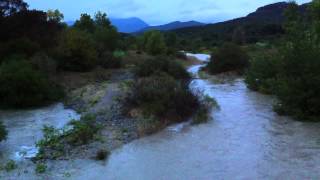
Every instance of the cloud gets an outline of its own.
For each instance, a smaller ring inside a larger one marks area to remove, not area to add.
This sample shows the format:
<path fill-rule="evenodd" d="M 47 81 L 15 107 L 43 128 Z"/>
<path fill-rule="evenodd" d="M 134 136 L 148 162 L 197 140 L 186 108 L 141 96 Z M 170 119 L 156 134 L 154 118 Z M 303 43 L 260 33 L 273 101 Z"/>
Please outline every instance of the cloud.
<path fill-rule="evenodd" d="M 46 10 L 51 9 L 58 9 L 63 12 L 67 21 L 77 19 L 81 13 L 88 13 L 93 15 L 97 10 L 107 12 L 109 16 L 118 18 L 133 17 L 138 17 L 153 25 L 166 23 L 172 21 L 179 20 L 181 21 L 196 20 L 204 22 L 215 22 L 243 16 L 253 11 L 257 8 L 264 5 L 279 1 L 275 0 L 228 0 L 230 1 L 222 0 L 176 0 L 26 0 L 29 4 L 31 8 Z M 310 0 L 297 0 L 300 3 L 310 2 Z"/>

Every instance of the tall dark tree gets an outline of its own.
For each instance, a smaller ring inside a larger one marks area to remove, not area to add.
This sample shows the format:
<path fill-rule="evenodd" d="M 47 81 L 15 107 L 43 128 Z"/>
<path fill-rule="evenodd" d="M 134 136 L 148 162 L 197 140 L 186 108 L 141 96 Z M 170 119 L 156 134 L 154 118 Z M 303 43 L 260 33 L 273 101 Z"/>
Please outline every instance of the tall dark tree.
<path fill-rule="evenodd" d="M 106 28 L 111 28 L 111 23 L 109 19 L 108 18 L 106 13 L 101 13 L 103 12 L 98 11 L 95 15 L 94 19 L 96 26 Z"/>
<path fill-rule="evenodd" d="M 80 20 L 77 20 L 74 25 L 74 27 L 80 30 L 85 31 L 89 33 L 93 33 L 94 32 L 96 27 L 95 28 L 95 23 L 94 21 L 89 14 L 81 14 Z"/>

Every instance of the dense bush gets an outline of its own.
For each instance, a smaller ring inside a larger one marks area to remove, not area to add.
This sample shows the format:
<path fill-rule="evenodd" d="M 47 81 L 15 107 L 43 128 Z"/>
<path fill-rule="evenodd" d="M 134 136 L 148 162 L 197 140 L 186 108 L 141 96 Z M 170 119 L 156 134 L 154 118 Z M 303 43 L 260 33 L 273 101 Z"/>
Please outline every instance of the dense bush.
<path fill-rule="evenodd" d="M 114 55 L 114 53 L 106 51 L 107 52 L 104 52 L 101 56 L 98 61 L 98 64 L 104 68 L 111 69 L 116 68 L 120 68 L 122 65 L 122 61 L 121 57 L 117 56 Z"/>
<path fill-rule="evenodd" d="M 164 72 L 170 75 L 176 79 L 189 79 L 190 77 L 189 73 L 187 72 L 183 66 L 176 61 L 175 60 L 171 60 L 166 57 L 160 56 L 162 57 L 158 57 L 144 60 L 139 63 L 135 69 L 135 72 L 137 76 L 142 77 L 146 77 L 155 74 L 159 73 Z"/>
<path fill-rule="evenodd" d="M 67 29 L 63 34 L 61 38 L 59 46 L 57 50 L 59 61 L 59 67 L 64 70 L 79 71 L 87 71 L 91 69 L 96 66 L 97 62 L 97 52 L 93 41 L 90 35 L 84 31 L 82 31 L 75 29 Z"/>
<path fill-rule="evenodd" d="M 99 128 L 96 123 L 96 117 L 93 115 L 86 115 L 82 117 L 81 120 L 77 121 L 76 120 L 71 122 L 70 125 L 72 125 L 73 128 L 65 134 L 68 143 L 75 145 L 80 145 L 88 143 L 89 141 L 93 139 L 99 129 Z"/>
<path fill-rule="evenodd" d="M 152 75 L 152 76 L 140 79 L 135 83 L 133 90 L 132 96 L 130 97 L 130 101 L 134 106 L 142 108 L 146 114 L 153 115 L 163 118 L 173 117 L 174 121 L 180 121 L 192 114 L 193 110 L 197 108 L 199 104 L 197 99 L 184 84 L 183 84 L 166 74 L 160 74 L 158 75 Z"/>
<path fill-rule="evenodd" d="M 246 78 L 245 80 L 249 88 L 253 90 L 258 91 L 269 94 L 275 93 L 275 91 L 277 80 L 277 76 L 279 69 L 279 62 L 278 58 L 279 54 L 275 53 L 276 54 L 263 54 L 252 59 L 251 58 L 250 67 L 246 74 Z"/>
<path fill-rule="evenodd" d="M 30 62 L 35 69 L 43 73 L 43 74 L 54 75 L 56 73 L 57 69 L 57 62 L 46 54 L 44 53 L 36 53 L 35 55 L 30 58 Z"/>
<path fill-rule="evenodd" d="M 14 54 L 18 54 L 23 55 L 29 57 L 31 56 L 40 50 L 40 45 L 35 42 L 34 42 L 27 38 L 20 38 L 18 39 L 14 39 L 4 43 L 0 43 L 0 59 L 4 59 L 5 58 Z M 1 64 L 1 60 L 0 61 Z"/>
<path fill-rule="evenodd" d="M 212 55 L 211 60 L 208 64 L 208 66 L 207 67 L 210 73 L 215 74 L 221 73 L 229 71 L 243 72 L 248 66 L 249 64 L 249 57 L 247 54 L 241 47 L 231 43 L 225 43 L 216 53 Z"/>
<path fill-rule="evenodd" d="M 276 111 L 282 114 L 286 114 L 291 115 L 301 120 L 314 120 L 319 121 L 320 113 L 320 97 L 319 93 L 320 89 L 320 75 L 319 71 L 320 67 L 320 54 L 319 47 L 320 43 L 319 18 L 320 20 L 319 11 L 319 0 L 314 0 L 311 5 L 311 14 L 311 23 L 306 23 L 303 18 L 298 9 L 298 5 L 293 2 L 289 4 L 289 9 L 285 12 L 287 19 L 285 26 L 286 32 L 286 38 L 281 47 L 278 55 L 257 60 L 248 71 L 247 80 L 249 87 L 258 90 L 267 89 L 278 97 L 279 102 L 276 106 Z"/>
<path fill-rule="evenodd" d="M 7 131 L 5 127 L 0 120 L 0 142 L 6 139 L 7 135 Z"/>
<path fill-rule="evenodd" d="M 45 75 L 33 69 L 31 65 L 27 62 L 22 60 L 11 59 L 3 63 L 0 67 L 0 106 L 5 107 L 16 107 L 20 108 L 25 107 L 42 105 L 51 102 L 60 98 L 63 94 L 61 90 L 53 83 L 48 80 Z"/>
<path fill-rule="evenodd" d="M 300 42 L 295 42 L 292 46 L 286 47 L 283 53 L 283 58 L 281 59 L 278 87 L 276 91 L 276 94 L 280 101 L 280 108 L 284 111 L 291 115 L 295 116 L 301 119 L 319 120 L 320 114 L 320 96 L 318 92 L 320 91 L 320 75 L 319 71 L 320 67 L 320 59 L 319 44 L 309 40 L 306 38 Z"/>
<path fill-rule="evenodd" d="M 145 32 L 142 38 L 140 38 L 140 45 L 143 50 L 152 55 L 156 55 L 165 54 L 167 50 L 164 37 L 161 32 L 157 31 L 147 31 L 149 32 Z"/>

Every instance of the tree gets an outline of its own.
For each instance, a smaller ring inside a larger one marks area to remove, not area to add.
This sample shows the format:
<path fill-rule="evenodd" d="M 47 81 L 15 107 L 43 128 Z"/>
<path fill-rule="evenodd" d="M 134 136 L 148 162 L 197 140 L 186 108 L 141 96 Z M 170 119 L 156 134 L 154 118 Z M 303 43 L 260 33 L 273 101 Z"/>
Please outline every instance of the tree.
<path fill-rule="evenodd" d="M 281 103 L 278 107 L 281 111 L 294 116 L 300 119 L 309 120 L 319 120 L 320 114 L 319 110 L 320 108 L 320 96 L 318 92 L 320 91 L 320 76 L 319 72 L 320 66 L 320 53 L 319 49 L 320 45 L 319 36 L 320 34 L 318 30 L 319 26 L 319 10 L 320 12 L 319 0 L 314 0 L 311 5 L 311 24 L 307 25 L 302 21 L 303 17 L 296 9 L 296 5 L 293 3 L 286 14 L 287 20 L 286 24 L 287 40 L 281 52 L 281 56 L 280 70 L 278 76 L 278 87 L 276 94 Z"/>
<path fill-rule="evenodd" d="M 118 46 L 119 35 L 116 29 L 112 27 L 108 28 L 106 28 L 98 27 L 94 33 L 94 37 L 97 51 L 98 51 L 99 55 L 103 54 L 105 50 L 106 51 L 115 51 Z"/>
<path fill-rule="evenodd" d="M 61 92 L 54 83 L 50 82 L 49 81 L 46 76 L 38 71 L 34 70 L 32 66 L 26 61 L 19 58 L 15 58 L 5 61 L 0 67 L 0 106 L 4 107 L 13 108 L 21 108 L 33 106 L 37 106 L 45 104 L 57 100 L 62 96 Z"/>
<path fill-rule="evenodd" d="M 59 62 L 59 67 L 65 70 L 78 71 L 87 71 L 91 69 L 96 66 L 97 62 L 97 52 L 93 41 L 91 36 L 86 31 L 82 31 L 75 28 L 71 28 L 66 30 L 61 37 L 59 45 L 57 49 L 58 56 Z"/>
<path fill-rule="evenodd" d="M 158 55 L 166 53 L 166 49 L 167 49 L 163 35 L 158 31 L 148 31 L 150 32 L 146 32 L 143 36 L 142 42 L 144 49 L 144 50 L 150 54 L 154 55 Z"/>
<path fill-rule="evenodd" d="M 94 19 L 95 23 L 96 26 L 104 28 L 111 28 L 111 23 L 109 19 L 107 18 L 107 14 L 105 13 L 101 13 L 103 12 L 98 11 L 95 15 Z"/>
<path fill-rule="evenodd" d="M 11 16 L 11 15 L 20 11 L 24 11 L 27 10 L 28 6 L 29 5 L 22 0 L 0 0 L 0 17 L 7 16 Z"/>
<path fill-rule="evenodd" d="M 86 14 L 81 14 L 80 20 L 77 20 L 74 25 L 74 27 L 80 30 L 85 31 L 89 33 L 93 33 L 95 30 L 96 29 L 95 22 L 91 17 L 90 15 Z"/>
<path fill-rule="evenodd" d="M 97 50 L 100 56 L 106 51 L 115 51 L 118 46 L 119 35 L 115 27 L 112 26 L 108 18 L 107 17 L 106 13 L 103 13 L 99 11 L 95 15 L 94 21 L 95 25 L 94 38 Z"/>
<path fill-rule="evenodd" d="M 58 10 L 57 9 L 55 10 L 48 10 L 47 12 L 47 16 L 49 21 L 54 21 L 58 23 L 59 23 L 64 19 L 64 15 Z"/>

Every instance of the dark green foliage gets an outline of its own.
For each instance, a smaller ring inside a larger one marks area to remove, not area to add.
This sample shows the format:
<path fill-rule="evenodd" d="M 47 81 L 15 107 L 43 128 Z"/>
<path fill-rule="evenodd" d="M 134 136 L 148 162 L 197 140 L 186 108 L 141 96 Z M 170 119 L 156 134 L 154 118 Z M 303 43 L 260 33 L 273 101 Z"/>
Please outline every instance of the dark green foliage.
<path fill-rule="evenodd" d="M 84 31 L 88 33 L 92 33 L 94 32 L 96 27 L 95 24 L 94 20 L 93 20 L 89 14 L 81 14 L 81 15 L 80 19 L 75 22 L 74 27 L 82 31 Z"/>
<path fill-rule="evenodd" d="M 104 68 L 110 69 L 119 68 L 122 66 L 122 61 L 121 57 L 117 57 L 112 53 L 107 51 L 102 54 L 102 55 L 99 59 L 99 65 L 100 65 Z"/>
<path fill-rule="evenodd" d="M 41 48 L 40 48 L 39 44 L 27 38 L 20 38 L 18 39 L 14 39 L 2 44 L 0 42 L 0 58 L 4 59 L 6 57 L 17 54 L 22 55 L 29 57 L 36 53 L 36 52 L 40 51 Z M 0 62 L 1 64 L 1 59 Z"/>
<path fill-rule="evenodd" d="M 45 75 L 33 69 L 31 65 L 27 62 L 22 60 L 11 59 L 3 63 L 0 67 L 0 106 L 5 107 L 15 107 L 19 108 L 26 107 L 42 105 L 56 100 L 60 98 L 63 94 L 61 90 L 53 83 L 48 80 Z"/>
<path fill-rule="evenodd" d="M 38 156 L 39 158 L 39 154 L 43 154 L 45 148 L 50 148 L 48 149 L 60 152 L 63 152 L 63 145 L 60 140 L 61 140 L 61 137 L 62 131 L 51 126 L 44 126 L 42 130 L 44 135 L 44 138 L 41 140 L 37 142 L 37 147 L 39 147 L 39 152 Z"/>
<path fill-rule="evenodd" d="M 44 74 L 50 75 L 54 75 L 56 73 L 57 69 L 57 62 L 46 54 L 44 53 L 36 53 L 35 55 L 30 58 L 30 62 L 34 68 Z"/>
<path fill-rule="evenodd" d="M 6 140 L 7 135 L 8 133 L 5 127 L 1 121 L 0 122 L 0 142 L 4 140 Z"/>
<path fill-rule="evenodd" d="M 170 75 L 176 79 L 189 79 L 190 77 L 189 73 L 185 70 L 183 66 L 174 60 L 171 60 L 166 57 L 162 56 L 154 58 L 144 60 L 139 64 L 137 66 L 135 70 L 136 75 L 140 77 L 144 77 L 151 76 L 151 75 L 159 73 L 164 72 Z"/>
<path fill-rule="evenodd" d="M 92 140 L 95 135 L 99 129 L 99 128 L 96 123 L 96 117 L 92 115 L 85 115 L 78 121 L 72 121 L 70 124 L 73 128 L 65 134 L 67 141 L 68 142 L 74 145 L 80 145 L 88 143 L 91 139 Z"/>
<path fill-rule="evenodd" d="M 44 126 L 43 130 L 44 138 L 36 143 L 39 148 L 39 152 L 37 155 L 37 159 L 56 159 L 62 156 L 67 152 L 68 152 L 68 148 L 89 143 L 97 134 L 101 127 L 97 124 L 95 115 L 85 114 L 87 115 L 82 116 L 80 120 L 74 120 L 70 122 L 70 126 L 60 129 L 56 129 L 53 127 Z"/>
<path fill-rule="evenodd" d="M 143 50 L 152 55 L 158 55 L 165 54 L 167 49 L 164 37 L 161 32 L 157 31 L 147 31 L 149 32 L 145 32 L 143 36 L 140 40 L 140 46 L 141 46 Z"/>
<path fill-rule="evenodd" d="M 86 71 L 90 70 L 96 66 L 97 62 L 97 52 L 94 43 L 91 38 L 90 34 L 86 33 L 86 32 L 75 29 L 67 29 L 64 33 L 60 41 L 59 46 L 57 50 L 59 61 L 59 67 L 64 70 L 79 71 Z"/>
<path fill-rule="evenodd" d="M 277 83 L 277 79 L 276 75 L 278 74 L 279 68 L 279 62 L 278 57 L 279 59 L 279 54 L 277 53 L 271 54 L 273 53 L 269 54 L 264 54 L 260 56 L 253 58 L 250 63 L 250 67 L 247 72 L 246 74 L 246 78 L 245 80 L 249 88 L 253 90 L 258 91 L 269 94 L 271 94 L 275 93 L 276 83 Z"/>
<path fill-rule="evenodd" d="M 282 61 L 280 65 L 281 70 L 279 74 L 279 78 L 278 87 L 276 94 L 279 99 L 281 103 L 282 108 L 289 114 L 296 116 L 296 117 L 305 119 L 307 118 L 317 120 L 320 116 L 320 96 L 318 93 L 320 90 L 320 75 L 319 71 L 320 65 L 320 59 L 319 44 L 311 40 L 306 39 L 301 42 L 294 42 L 293 46 L 287 47 L 284 51 L 283 57 Z"/>
<path fill-rule="evenodd" d="M 27 55 L 33 55 L 29 53 L 32 53 L 40 48 L 43 51 L 48 52 L 57 45 L 57 40 L 58 36 L 63 28 L 63 25 L 54 21 L 48 21 L 46 13 L 41 11 L 31 10 L 21 11 L 10 16 L 5 17 L 2 21 L 0 19 L 0 41 L 4 49 L 0 48 L 5 52 L 1 52 L 0 57 L 4 57 L 13 55 L 9 53 L 23 53 Z M 19 49 L 12 49 L 16 47 Z M 20 52 L 14 52 L 18 50 Z"/>
<path fill-rule="evenodd" d="M 210 121 L 210 115 L 211 109 L 218 106 L 217 102 L 212 98 L 208 96 L 201 95 L 197 95 L 198 98 L 200 102 L 200 105 L 195 114 L 193 118 L 192 119 L 192 123 L 193 125 L 200 124 L 207 122 L 209 119 Z M 201 94 L 203 94 L 202 92 Z"/>
<path fill-rule="evenodd" d="M 106 51 L 113 51 L 117 49 L 119 42 L 120 37 L 115 27 L 111 26 L 111 24 L 108 18 L 107 17 L 106 13 L 99 12 L 95 14 L 94 24 L 95 22 L 95 30 L 93 34 L 94 40 L 95 40 L 96 48 L 99 54 L 100 55 L 104 53 Z"/>
<path fill-rule="evenodd" d="M 15 161 L 11 160 L 10 160 L 5 164 L 4 169 L 8 172 L 13 171 L 14 170 L 18 167 Z"/>
<path fill-rule="evenodd" d="M 313 0 L 311 7 L 311 23 L 306 23 L 303 17 L 298 10 L 298 6 L 294 3 L 291 3 L 286 13 L 287 20 L 285 24 L 286 32 L 287 32 L 286 39 L 281 48 L 278 55 L 267 59 L 262 58 L 253 63 L 247 75 L 247 80 L 249 87 L 257 90 L 264 89 L 268 89 L 278 97 L 279 103 L 275 106 L 275 110 L 281 114 L 286 114 L 291 115 L 301 120 L 314 120 L 319 121 L 320 113 L 320 96 L 318 92 L 320 91 L 320 75 L 319 71 L 320 67 L 320 55 L 319 46 L 320 44 L 318 27 L 320 27 L 318 22 L 319 18 L 318 14 L 319 10 L 319 0 Z M 260 79 L 259 83 L 253 81 L 255 79 Z"/>
<path fill-rule="evenodd" d="M 190 91 L 185 85 L 165 74 L 161 74 L 159 75 L 155 75 L 148 77 L 140 79 L 134 84 L 133 92 L 130 98 L 130 102 L 135 106 L 142 108 L 146 114 L 155 115 L 161 118 L 167 118 L 173 117 L 174 121 L 180 121 L 185 119 L 182 119 L 189 116 L 192 114 L 193 110 L 197 108 L 199 104 L 197 99 Z"/>
<path fill-rule="evenodd" d="M 118 46 L 119 35 L 115 28 L 111 27 L 113 28 L 97 28 L 97 29 L 94 34 L 95 44 L 96 42 L 96 48 L 100 55 L 106 51 L 115 51 Z"/>
<path fill-rule="evenodd" d="M 249 63 L 249 57 L 247 54 L 241 47 L 231 43 L 225 43 L 217 52 L 212 55 L 211 60 L 208 64 L 207 67 L 210 73 L 215 74 L 221 73 L 229 71 L 236 71 L 241 73 L 242 72 L 248 67 Z"/>
<path fill-rule="evenodd" d="M 37 164 L 36 167 L 35 172 L 38 174 L 42 174 L 46 172 L 47 168 L 47 166 L 45 164 L 41 163 Z"/>

